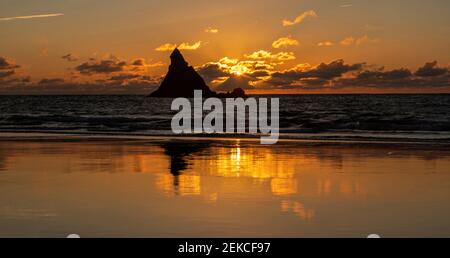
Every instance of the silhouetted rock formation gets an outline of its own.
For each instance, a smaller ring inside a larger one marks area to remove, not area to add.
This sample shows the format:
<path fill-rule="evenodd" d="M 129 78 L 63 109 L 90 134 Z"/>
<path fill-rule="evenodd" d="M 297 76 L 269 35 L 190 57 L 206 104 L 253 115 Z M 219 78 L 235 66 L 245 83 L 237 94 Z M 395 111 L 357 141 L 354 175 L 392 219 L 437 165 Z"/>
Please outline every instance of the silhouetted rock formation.
<path fill-rule="evenodd" d="M 202 90 L 204 98 L 216 97 L 223 98 L 236 98 L 241 97 L 245 98 L 247 97 L 243 89 L 236 89 L 231 93 L 217 93 L 211 90 L 200 75 L 196 72 L 194 68 L 187 63 L 179 50 L 175 49 L 171 55 L 171 63 L 167 74 L 159 88 L 154 92 L 150 94 L 150 97 L 175 98 L 181 97 L 190 98 L 194 96 L 194 90 Z"/>

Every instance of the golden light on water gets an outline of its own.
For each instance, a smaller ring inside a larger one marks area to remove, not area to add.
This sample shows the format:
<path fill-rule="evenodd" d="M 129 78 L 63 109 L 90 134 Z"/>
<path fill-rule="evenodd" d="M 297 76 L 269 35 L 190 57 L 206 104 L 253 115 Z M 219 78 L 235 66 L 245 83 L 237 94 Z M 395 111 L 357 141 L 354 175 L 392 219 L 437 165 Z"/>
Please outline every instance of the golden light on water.
<path fill-rule="evenodd" d="M 168 195 L 193 196 L 202 194 L 201 187 L 201 177 L 197 175 L 181 175 L 175 177 L 169 174 L 157 174 L 156 187 L 164 193 Z"/>
<path fill-rule="evenodd" d="M 344 223 L 358 221 L 362 216 L 355 217 L 355 210 L 370 217 L 373 210 L 381 211 L 386 208 L 386 202 L 393 202 L 387 209 L 412 200 L 420 206 L 409 208 L 418 213 L 423 213 L 423 203 L 430 203 L 430 198 L 438 198 L 444 203 L 448 196 L 447 183 L 449 160 L 444 157 L 437 159 L 424 159 L 419 152 L 404 150 L 402 157 L 387 155 L 391 151 L 390 146 L 377 149 L 368 147 L 361 156 L 361 148 L 342 146 L 311 146 L 299 144 L 281 144 L 270 148 L 244 141 L 222 143 L 208 142 L 197 143 L 189 142 L 152 144 L 134 143 L 30 143 L 4 144 L 0 151 L 4 155 L 0 162 L 0 174 L 3 178 L 5 201 L 9 198 L 6 193 L 15 196 L 23 202 L 5 210 L 0 210 L 0 217 L 23 210 L 22 204 L 26 203 L 30 210 L 43 211 L 47 214 L 55 214 L 55 220 L 68 208 L 87 214 L 86 221 L 92 218 L 91 212 L 104 215 L 107 222 L 116 223 L 111 213 L 139 220 L 141 224 L 149 223 L 145 229 L 150 230 L 156 226 L 150 221 L 161 221 L 159 232 L 164 232 L 174 224 L 191 223 L 198 220 L 209 221 L 222 230 L 229 225 L 242 225 L 243 232 L 256 221 L 262 226 L 273 220 L 282 223 L 274 226 L 275 232 L 288 223 L 288 229 L 324 222 L 327 226 L 336 224 L 338 228 Z M 26 180 L 31 188 L 25 193 L 7 182 L 18 179 Z M 48 200 L 48 196 L 53 196 L 55 204 L 61 210 L 54 210 L 38 200 Z M 336 208 L 329 203 L 337 203 L 343 216 L 337 217 L 329 212 Z M 402 209 L 391 209 L 388 213 L 397 213 L 399 217 L 403 216 Z M 38 211 L 22 215 L 28 218 L 40 216 Z M 435 186 L 433 194 L 429 193 L 430 185 Z M 254 213 L 261 214 L 265 218 L 255 218 Z M 399 163 L 406 174 L 399 173 Z M 422 171 L 433 171 L 432 176 Z M 448 221 L 447 216 L 442 215 L 442 220 Z"/>
<path fill-rule="evenodd" d="M 271 181 L 271 190 L 273 194 L 278 196 L 291 195 L 296 194 L 298 190 L 297 189 L 297 181 L 292 179 L 293 178 L 273 178 Z"/>
<path fill-rule="evenodd" d="M 305 205 L 300 202 L 296 201 L 292 201 L 285 200 L 281 201 L 281 211 L 287 213 L 291 212 L 303 220 L 309 220 L 313 219 L 315 215 L 315 211 L 312 209 L 306 208 Z"/>
<path fill-rule="evenodd" d="M 169 196 L 177 195 L 182 196 L 192 196 L 205 195 L 205 201 L 212 203 L 216 202 L 220 199 L 220 195 L 214 187 L 208 186 L 212 180 L 205 180 L 209 177 L 229 178 L 232 179 L 247 178 L 264 184 L 268 184 L 272 195 L 280 197 L 294 195 L 298 193 L 298 180 L 295 176 L 295 165 L 291 164 L 286 167 L 286 163 L 278 161 L 271 150 L 266 148 L 242 148 L 241 144 L 238 140 L 234 146 L 227 148 L 213 148 L 209 150 L 210 154 L 218 158 L 213 160 L 195 159 L 191 161 L 192 166 L 180 175 L 162 174 L 157 174 L 156 187 Z M 209 176 L 206 179 L 205 174 Z"/>

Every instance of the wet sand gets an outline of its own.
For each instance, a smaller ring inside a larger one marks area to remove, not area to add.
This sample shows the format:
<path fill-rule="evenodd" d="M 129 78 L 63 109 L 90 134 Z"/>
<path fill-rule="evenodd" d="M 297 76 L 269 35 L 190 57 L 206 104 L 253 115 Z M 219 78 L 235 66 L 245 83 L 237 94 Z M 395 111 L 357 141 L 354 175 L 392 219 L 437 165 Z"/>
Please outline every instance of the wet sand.
<path fill-rule="evenodd" d="M 365 237 L 370 234 L 379 234 L 385 237 L 450 237 L 450 149 L 449 145 L 337 142 L 283 141 L 273 146 L 262 146 L 257 140 L 219 139 L 192 140 L 155 138 L 135 139 L 71 137 L 61 136 L 43 138 L 42 134 L 17 137 L 3 135 L 0 139 L 0 237 L 63 237 L 72 233 L 87 237 Z"/>

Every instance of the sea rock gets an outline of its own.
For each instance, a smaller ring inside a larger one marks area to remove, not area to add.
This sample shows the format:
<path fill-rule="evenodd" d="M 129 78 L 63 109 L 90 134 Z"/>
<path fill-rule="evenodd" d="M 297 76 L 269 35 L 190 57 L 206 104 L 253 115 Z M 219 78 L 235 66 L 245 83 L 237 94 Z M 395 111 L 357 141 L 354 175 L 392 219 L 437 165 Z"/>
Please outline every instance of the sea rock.
<path fill-rule="evenodd" d="M 216 93 L 216 97 L 219 98 L 248 98 L 248 97 L 245 92 L 242 88 L 237 88 L 232 91 L 233 92 L 223 93 Z"/>
<path fill-rule="evenodd" d="M 195 90 L 202 90 L 202 94 L 204 98 L 216 97 L 221 98 L 236 98 L 240 97 L 245 98 L 247 97 L 244 90 L 240 88 L 234 90 L 230 93 L 217 93 L 211 90 L 200 75 L 196 72 L 194 68 L 187 63 L 179 50 L 175 49 L 170 57 L 171 61 L 168 72 L 163 81 L 158 89 L 149 95 L 149 97 L 170 98 L 180 98 L 178 97 L 193 98 Z"/>

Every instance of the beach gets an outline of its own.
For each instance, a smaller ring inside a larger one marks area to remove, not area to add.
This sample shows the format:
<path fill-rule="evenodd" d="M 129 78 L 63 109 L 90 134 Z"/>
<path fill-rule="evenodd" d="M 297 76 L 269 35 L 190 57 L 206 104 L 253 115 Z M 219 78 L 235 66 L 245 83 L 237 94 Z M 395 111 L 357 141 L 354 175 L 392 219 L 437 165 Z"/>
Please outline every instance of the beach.
<path fill-rule="evenodd" d="M 366 237 L 370 234 L 378 234 L 383 237 L 450 237 L 450 205 L 448 201 L 450 194 L 450 149 L 448 144 L 431 143 L 282 140 L 275 145 L 260 145 L 258 139 L 216 138 L 124 137 L 19 133 L 2 133 L 0 143 L 0 237 L 64 237 L 70 234 L 78 234 L 82 237 Z"/>

